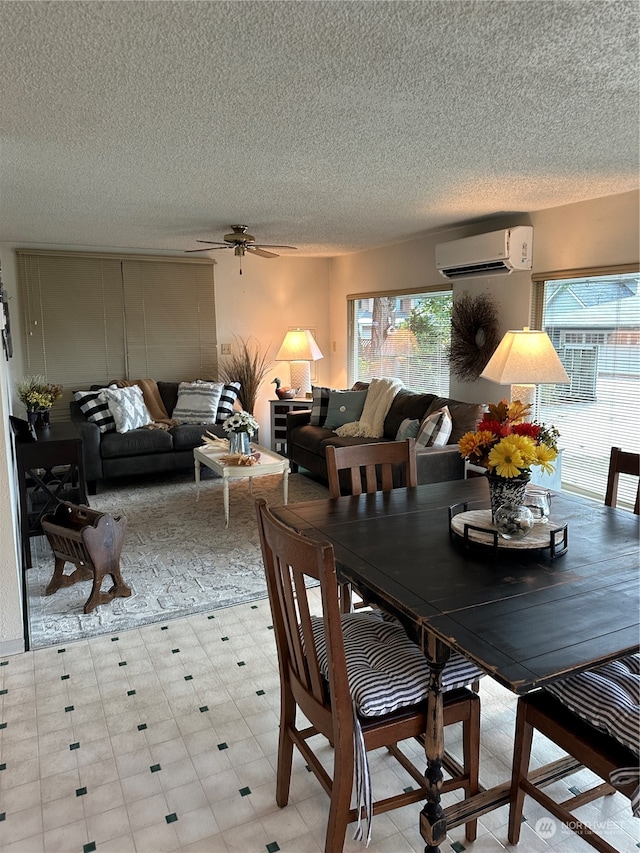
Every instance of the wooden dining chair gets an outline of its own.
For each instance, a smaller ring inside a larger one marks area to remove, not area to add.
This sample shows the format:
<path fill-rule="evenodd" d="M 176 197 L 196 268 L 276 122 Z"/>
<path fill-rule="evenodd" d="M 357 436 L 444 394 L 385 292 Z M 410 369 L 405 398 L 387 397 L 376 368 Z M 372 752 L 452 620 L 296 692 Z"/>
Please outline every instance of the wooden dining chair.
<path fill-rule="evenodd" d="M 640 815 L 640 773 L 638 767 L 638 714 L 640 675 L 640 656 L 633 655 L 594 670 L 571 676 L 546 688 L 521 697 L 518 702 L 509 813 L 508 838 L 510 843 L 518 844 L 526 793 L 601 853 L 616 853 L 616 849 L 572 813 L 575 809 L 604 795 L 620 791 L 631 799 L 633 814 Z M 603 781 L 591 788 L 559 802 L 541 789 L 540 779 L 559 779 L 585 766 Z M 530 773 L 529 768 L 533 731 L 539 731 L 569 755 Z"/>
<path fill-rule="evenodd" d="M 347 446 L 336 446 L 330 445 L 326 447 L 326 458 L 330 497 L 334 498 L 341 496 L 341 481 L 340 472 L 344 471 L 349 484 L 349 493 L 355 495 L 391 490 L 395 485 L 410 486 L 417 486 L 417 467 L 415 447 L 415 439 L 395 442 L 391 441 Z"/>
<path fill-rule="evenodd" d="M 640 454 L 623 451 L 617 447 L 611 447 L 607 484 L 605 498 L 605 506 L 616 507 L 617 501 L 618 483 L 620 474 L 626 474 L 639 478 L 636 492 L 634 510 L 634 514 L 640 514 Z"/>
<path fill-rule="evenodd" d="M 285 525 L 271 513 L 264 499 L 256 501 L 262 552 L 277 647 L 280 676 L 280 720 L 276 796 L 278 807 L 287 806 L 291 782 L 293 749 L 295 745 L 331 799 L 324 853 L 339 853 L 343 848 L 348 823 L 358 820 L 356 838 L 362 837 L 361 819 L 369 825 L 373 815 L 426 799 L 428 782 L 398 744 L 409 738 L 421 739 L 427 728 L 426 698 L 430 671 L 420 648 L 409 639 L 399 622 L 374 612 L 341 614 L 333 548 L 328 542 L 315 542 Z M 478 792 L 480 699 L 465 687 L 482 673 L 461 655 L 453 654 L 443 670 L 444 726 L 461 721 L 463 728 L 463 766 L 447 754 L 442 764 L 451 777 L 443 783 L 442 792 L 463 788 L 467 797 Z M 372 802 L 367 751 L 386 747 L 416 783 L 398 794 Z M 332 777 L 309 741 L 321 733 L 334 748 Z M 476 820 L 466 823 L 466 837 L 470 842 L 476 838 Z M 308 586 L 309 580 L 320 582 L 320 596 Z M 304 714 L 303 728 L 299 728 L 296 719 L 297 710 Z M 357 807 L 350 806 L 355 781 Z"/>

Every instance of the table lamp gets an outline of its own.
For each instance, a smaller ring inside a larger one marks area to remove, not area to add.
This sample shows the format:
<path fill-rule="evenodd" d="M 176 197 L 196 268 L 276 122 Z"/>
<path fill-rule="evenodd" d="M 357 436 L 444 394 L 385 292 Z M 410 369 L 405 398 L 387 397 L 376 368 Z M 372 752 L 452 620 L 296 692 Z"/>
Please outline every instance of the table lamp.
<path fill-rule="evenodd" d="M 511 401 L 518 400 L 525 404 L 530 403 L 533 409 L 535 403 L 536 385 L 543 383 L 569 383 L 570 379 L 547 333 L 526 327 L 521 330 L 507 331 L 480 376 L 498 384 L 511 384 Z"/>
<path fill-rule="evenodd" d="M 298 393 L 303 394 L 311 392 L 310 362 L 324 358 L 310 330 L 296 329 L 287 332 L 275 360 L 290 361 L 290 384 L 292 388 L 299 389 Z"/>

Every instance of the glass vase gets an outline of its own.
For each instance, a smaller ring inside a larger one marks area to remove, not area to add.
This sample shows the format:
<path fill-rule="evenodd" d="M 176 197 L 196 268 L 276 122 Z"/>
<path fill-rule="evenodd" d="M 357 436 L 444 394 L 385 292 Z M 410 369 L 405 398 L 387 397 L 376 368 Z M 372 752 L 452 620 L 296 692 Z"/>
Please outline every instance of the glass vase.
<path fill-rule="evenodd" d="M 242 454 L 248 456 L 251 454 L 251 450 L 248 432 L 233 432 L 229 434 L 229 454 Z"/>

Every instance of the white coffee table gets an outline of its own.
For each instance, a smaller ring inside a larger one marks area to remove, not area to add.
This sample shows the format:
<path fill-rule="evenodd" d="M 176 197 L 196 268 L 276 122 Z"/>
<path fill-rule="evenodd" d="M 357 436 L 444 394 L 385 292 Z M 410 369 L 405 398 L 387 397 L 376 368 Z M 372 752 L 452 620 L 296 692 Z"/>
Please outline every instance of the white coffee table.
<path fill-rule="evenodd" d="M 234 466 L 225 464 L 221 461 L 222 457 L 228 454 L 228 450 L 215 447 L 207 444 L 194 449 L 194 457 L 196 492 L 196 500 L 199 500 L 200 486 L 200 469 L 203 464 L 223 478 L 223 500 L 225 516 L 225 529 L 229 524 L 229 481 L 232 479 L 249 478 L 250 484 L 250 493 L 252 494 L 252 478 L 265 475 L 281 473 L 283 477 L 283 485 L 284 505 L 288 503 L 288 478 L 290 469 L 289 460 L 259 445 L 251 443 L 252 452 L 260 453 L 259 461 L 252 466 Z"/>

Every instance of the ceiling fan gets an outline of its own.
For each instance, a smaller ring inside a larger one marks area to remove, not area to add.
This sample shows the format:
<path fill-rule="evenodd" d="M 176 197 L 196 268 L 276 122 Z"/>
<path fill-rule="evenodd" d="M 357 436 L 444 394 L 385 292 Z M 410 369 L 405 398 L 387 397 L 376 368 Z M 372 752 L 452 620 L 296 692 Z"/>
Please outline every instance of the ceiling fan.
<path fill-rule="evenodd" d="M 276 258 L 278 254 L 265 250 L 274 248 L 294 250 L 298 247 L 270 244 L 259 244 L 255 242 L 255 237 L 247 232 L 248 225 L 230 225 L 232 231 L 224 235 L 223 242 L 197 240 L 196 242 L 207 244 L 204 248 L 186 250 L 186 252 L 201 252 L 222 249 L 233 249 L 235 255 L 241 258 L 247 253 L 254 254 L 266 258 Z M 240 275 L 243 270 L 240 266 Z"/>

